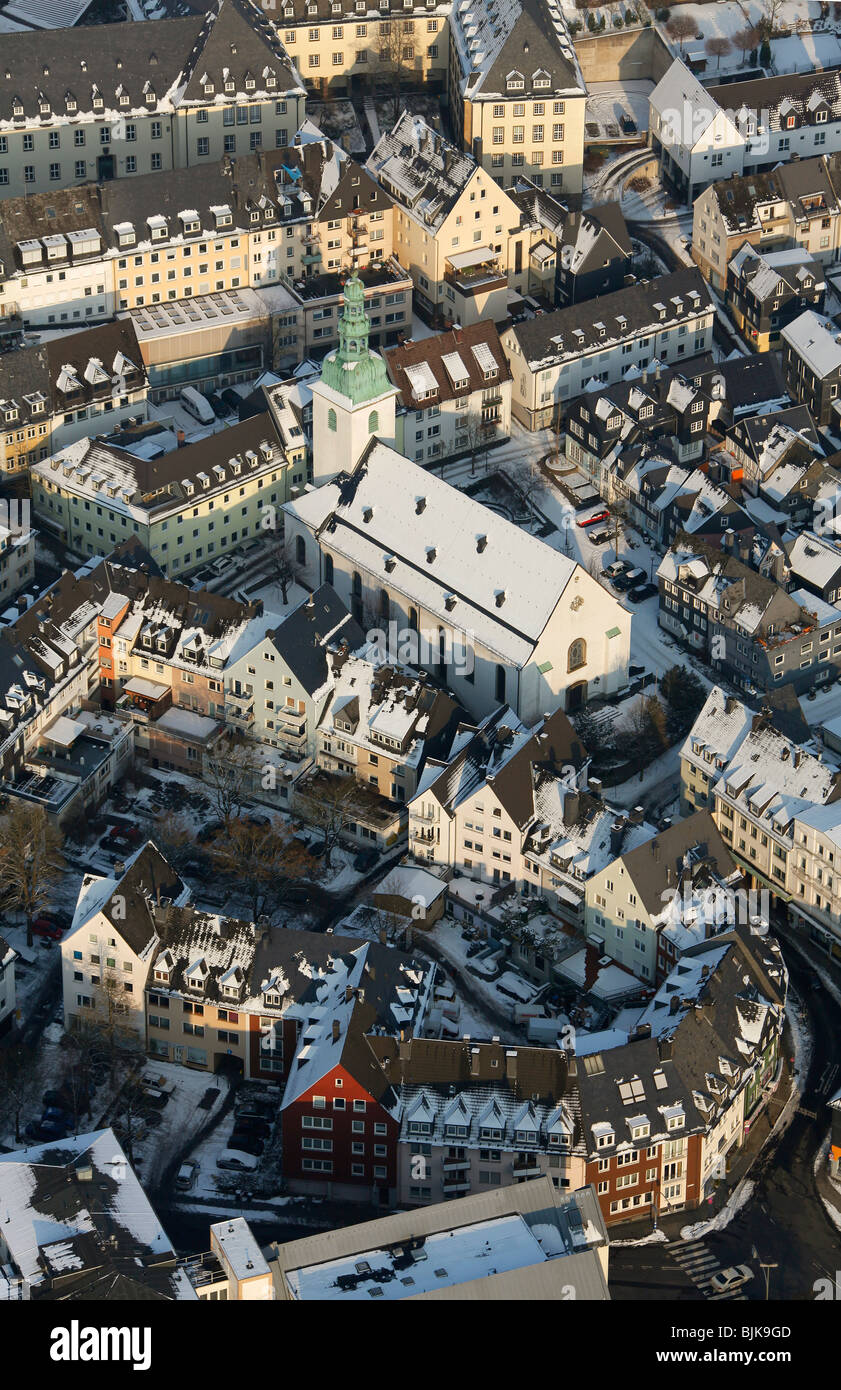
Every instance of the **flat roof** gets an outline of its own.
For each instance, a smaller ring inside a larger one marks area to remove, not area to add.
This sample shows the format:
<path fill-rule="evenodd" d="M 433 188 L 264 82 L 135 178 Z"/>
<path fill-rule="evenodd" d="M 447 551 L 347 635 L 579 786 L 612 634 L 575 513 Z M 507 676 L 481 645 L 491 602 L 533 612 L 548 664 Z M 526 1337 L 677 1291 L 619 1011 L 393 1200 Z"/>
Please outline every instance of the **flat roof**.
<path fill-rule="evenodd" d="M 251 289 L 242 288 L 197 297 L 138 307 L 124 312 L 121 316 L 131 319 L 139 342 L 218 328 L 268 318 L 269 310 L 263 299 Z"/>
<path fill-rule="evenodd" d="M 412 1250 L 413 1241 L 390 1249 L 372 1249 L 327 1262 L 287 1271 L 286 1278 L 294 1297 L 303 1301 L 328 1299 L 355 1300 L 384 1299 L 396 1301 L 441 1288 L 469 1282 L 479 1278 L 543 1263 L 550 1257 L 521 1215 L 511 1215 L 444 1230 L 427 1237 Z"/>

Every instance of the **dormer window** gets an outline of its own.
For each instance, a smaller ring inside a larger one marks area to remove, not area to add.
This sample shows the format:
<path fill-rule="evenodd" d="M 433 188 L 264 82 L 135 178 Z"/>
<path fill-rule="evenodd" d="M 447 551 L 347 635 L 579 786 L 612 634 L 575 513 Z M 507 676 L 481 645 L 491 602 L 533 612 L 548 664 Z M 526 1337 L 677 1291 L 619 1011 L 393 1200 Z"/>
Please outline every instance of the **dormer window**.
<path fill-rule="evenodd" d="M 13 103 L 13 116 L 17 118 L 22 118 L 24 114 L 24 109 L 22 104 L 18 98 Z"/>
<path fill-rule="evenodd" d="M 253 91 L 256 85 L 255 80 L 252 76 L 245 79 L 245 87 L 247 91 Z"/>
<path fill-rule="evenodd" d="M 228 78 L 225 82 L 224 87 L 226 93 L 231 93 L 235 92 L 235 83 L 232 79 Z"/>

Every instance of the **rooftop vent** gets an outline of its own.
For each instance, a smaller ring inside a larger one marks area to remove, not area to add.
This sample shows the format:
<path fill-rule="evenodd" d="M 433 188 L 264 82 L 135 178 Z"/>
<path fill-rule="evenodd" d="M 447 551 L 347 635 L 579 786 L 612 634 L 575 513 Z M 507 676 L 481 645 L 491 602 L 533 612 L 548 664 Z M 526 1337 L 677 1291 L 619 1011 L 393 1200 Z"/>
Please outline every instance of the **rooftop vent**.
<path fill-rule="evenodd" d="M 416 499 L 416 514 L 421 515 L 425 509 L 426 505 L 426 497 L 420 497 Z"/>

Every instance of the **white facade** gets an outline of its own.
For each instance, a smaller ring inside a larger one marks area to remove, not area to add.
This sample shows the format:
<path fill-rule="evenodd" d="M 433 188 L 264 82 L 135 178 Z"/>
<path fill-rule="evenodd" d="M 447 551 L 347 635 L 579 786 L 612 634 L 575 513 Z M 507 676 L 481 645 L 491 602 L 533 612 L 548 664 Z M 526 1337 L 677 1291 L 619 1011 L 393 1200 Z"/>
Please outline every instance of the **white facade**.
<path fill-rule="evenodd" d="M 316 485 L 331 481 L 341 472 L 351 472 L 374 434 L 390 447 L 395 445 L 395 412 L 396 390 L 392 388 L 371 399 L 356 402 L 320 380 L 312 385 L 313 480 Z"/>

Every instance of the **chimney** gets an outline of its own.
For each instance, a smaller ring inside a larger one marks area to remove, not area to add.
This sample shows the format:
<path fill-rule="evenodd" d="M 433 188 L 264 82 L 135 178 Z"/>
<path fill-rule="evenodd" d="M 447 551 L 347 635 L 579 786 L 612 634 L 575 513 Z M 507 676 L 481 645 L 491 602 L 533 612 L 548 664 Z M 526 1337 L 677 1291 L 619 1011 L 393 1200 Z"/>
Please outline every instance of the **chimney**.
<path fill-rule="evenodd" d="M 426 503 L 426 497 L 418 497 L 416 500 L 416 514 L 421 515 L 425 509 Z"/>
<path fill-rule="evenodd" d="M 659 841 L 655 838 L 651 843 L 651 851 L 656 863 L 659 862 L 660 850 Z"/>
<path fill-rule="evenodd" d="M 185 437 L 185 431 L 179 427 L 176 432 L 177 444 L 178 448 L 184 447 L 186 442 Z"/>
<path fill-rule="evenodd" d="M 727 696 L 725 700 L 725 714 L 729 716 L 734 713 L 739 703 L 736 697 L 732 696 Z"/>
<path fill-rule="evenodd" d="M 338 1041 L 340 1036 L 340 1022 L 335 1018 L 332 1022 L 332 1039 L 334 1043 Z"/>
<path fill-rule="evenodd" d="M 578 820 L 580 812 L 580 796 L 578 792 L 567 792 L 564 797 L 563 806 L 563 818 L 565 826 L 572 826 L 576 824 Z"/>
<path fill-rule="evenodd" d="M 635 826 L 642 824 L 644 817 L 644 807 L 637 805 L 628 813 L 628 823 Z"/>
<path fill-rule="evenodd" d="M 121 878 L 125 873 L 125 862 L 121 860 L 116 860 L 114 864 L 114 874 L 117 879 Z"/>
<path fill-rule="evenodd" d="M 349 1002 L 352 998 L 354 993 L 353 989 L 349 984 L 345 988 L 345 1003 Z M 334 1027 L 338 1026 L 334 1023 Z"/>
<path fill-rule="evenodd" d="M 477 546 L 476 544 L 477 553 L 483 553 L 487 546 L 487 535 L 480 535 L 477 539 Z"/>
<path fill-rule="evenodd" d="M 675 1015 L 679 1010 L 681 1006 L 681 1000 L 679 995 L 676 994 L 671 997 L 669 1011 L 671 1016 Z"/>
<path fill-rule="evenodd" d="M 470 1062 L 471 1076 L 478 1077 L 480 1073 L 480 1051 L 479 1047 L 475 1046 L 471 1048 Z"/>
<path fill-rule="evenodd" d="M 509 1081 L 514 1082 L 517 1080 L 517 1050 L 506 1050 L 506 1060 L 505 1064 L 506 1070 L 506 1076 Z"/>
<path fill-rule="evenodd" d="M 588 779 L 588 789 L 590 794 L 597 799 L 601 799 L 602 791 L 602 780 L 593 776 Z"/>
<path fill-rule="evenodd" d="M 611 824 L 610 835 L 610 851 L 613 858 L 615 858 L 619 855 L 626 828 L 626 822 L 623 820 L 616 820 Z"/>

